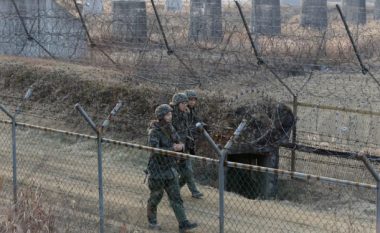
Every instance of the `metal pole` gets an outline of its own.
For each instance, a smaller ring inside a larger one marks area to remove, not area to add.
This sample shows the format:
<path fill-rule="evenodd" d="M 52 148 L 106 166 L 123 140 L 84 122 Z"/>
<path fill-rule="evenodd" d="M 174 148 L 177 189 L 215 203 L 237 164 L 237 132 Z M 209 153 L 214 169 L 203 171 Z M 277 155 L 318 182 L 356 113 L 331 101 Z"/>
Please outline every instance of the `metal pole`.
<path fill-rule="evenodd" d="M 254 53 L 258 61 L 258 65 L 264 64 L 264 62 L 261 57 L 260 57 L 257 49 L 252 37 L 247 23 L 243 13 L 239 2 L 235 0 L 235 3 L 238 9 L 240 15 L 243 22 L 243 24 L 246 30 L 249 40 L 254 51 Z"/>
<path fill-rule="evenodd" d="M 103 185 L 102 164 L 102 139 L 101 132 L 97 127 L 96 125 L 81 106 L 78 102 L 75 106 L 75 108 L 84 118 L 90 126 L 96 133 L 97 134 L 98 154 L 98 183 L 99 203 L 99 231 L 100 233 L 104 233 L 105 232 L 104 223 L 104 204 Z"/>
<path fill-rule="evenodd" d="M 248 25 L 246 21 L 239 2 L 235 0 L 235 2 L 242 20 L 246 30 L 246 32 L 248 36 L 251 43 L 251 45 L 254 51 L 254 53 L 258 61 L 257 64 L 260 65 L 264 65 L 273 75 L 287 90 L 292 96 L 295 96 L 295 94 L 290 88 L 268 64 L 259 56 L 257 49 L 251 35 L 251 33 L 248 27 Z"/>
<path fill-rule="evenodd" d="M 94 131 L 98 134 L 98 130 L 95 123 L 92 120 L 85 111 L 79 103 L 78 102 L 75 106 L 75 109 L 80 112 L 80 113 L 84 118 L 86 121 Z"/>
<path fill-rule="evenodd" d="M 75 107 L 85 119 L 92 129 L 96 132 L 97 136 L 98 152 L 97 154 L 98 158 L 98 182 L 99 204 L 99 231 L 100 233 L 104 233 L 105 232 L 105 228 L 104 223 L 105 223 L 104 216 L 104 203 L 103 180 L 103 171 L 102 156 L 103 158 L 102 149 L 102 135 L 103 129 L 109 126 L 110 120 L 112 120 L 112 117 L 115 116 L 122 106 L 122 101 L 119 100 L 118 102 L 112 110 L 111 112 L 103 122 L 103 124 L 99 127 L 96 126 L 96 125 L 81 106 L 78 102 L 75 106 Z"/>
<path fill-rule="evenodd" d="M 341 18 L 347 33 L 354 50 L 356 56 L 359 62 L 362 69 L 362 73 L 365 74 L 369 71 L 368 70 L 364 65 L 362 61 L 361 57 L 356 46 L 355 42 L 353 38 L 350 30 L 347 23 L 344 15 L 339 5 L 340 4 L 336 4 L 336 7 Z"/>
<path fill-rule="evenodd" d="M 377 190 L 376 209 L 376 233 L 380 233 L 380 175 L 372 165 L 368 159 L 365 154 L 362 154 L 358 156 L 363 162 L 367 168 L 370 172 L 377 182 L 377 187 L 376 192 Z"/>
<path fill-rule="evenodd" d="M 16 120 L 15 115 L 12 115 L 4 106 L 0 104 L 0 110 L 6 114 L 12 121 L 12 158 L 13 186 L 13 199 L 15 205 L 17 202 L 17 168 L 16 149 Z"/>
<path fill-rule="evenodd" d="M 362 71 L 363 74 L 366 75 L 368 73 L 378 86 L 379 88 L 380 86 L 380 80 L 379 82 L 376 78 L 364 64 L 362 60 L 359 52 L 356 45 L 351 32 L 349 28 L 344 15 L 339 5 L 337 4 L 336 3 L 336 7 L 342 20 L 349 38 L 354 50 L 356 56 L 358 61 L 360 64 Z"/>
<path fill-rule="evenodd" d="M 16 123 L 16 119 L 17 115 L 21 113 L 21 110 L 22 102 L 17 105 L 14 115 L 13 113 L 13 116 L 4 106 L 0 104 L 0 110 L 4 112 L 12 121 L 12 169 L 13 175 L 12 179 L 13 185 L 13 199 L 15 205 L 17 202 L 17 159 L 16 155 L 17 151 L 16 142 L 16 128 L 17 124 Z M 31 96 L 33 91 L 33 85 L 29 87 L 24 97 L 23 96 L 23 101 L 27 101 Z"/>
<path fill-rule="evenodd" d="M 156 18 L 159 25 L 160 30 L 163 37 L 164 42 L 167 50 L 167 54 L 169 55 L 173 54 L 173 50 L 170 47 L 167 40 L 166 35 L 163 28 L 160 18 L 155 5 L 154 0 L 151 0 L 151 2 Z"/>
<path fill-rule="evenodd" d="M 297 134 L 297 126 L 296 128 L 297 123 L 297 119 L 298 103 L 298 99 L 296 94 L 293 99 L 293 106 L 294 122 L 292 134 L 292 143 L 295 144 L 296 144 Z M 294 147 L 291 151 L 291 171 L 293 172 L 295 171 L 296 155 L 296 150 Z"/>
<path fill-rule="evenodd" d="M 99 228 L 100 233 L 104 233 L 105 228 L 104 227 L 104 203 L 103 186 L 102 161 L 102 137 L 100 133 L 98 133 L 97 136 L 98 136 L 97 140 L 98 146 L 98 178 L 99 206 L 99 212 L 100 226 L 100 230 Z"/>
<path fill-rule="evenodd" d="M 18 203 L 17 202 L 17 168 L 16 149 L 16 121 L 15 117 L 12 117 L 12 159 L 13 177 L 13 194 L 14 204 Z"/>
<path fill-rule="evenodd" d="M 224 233 L 224 198 L 225 176 L 225 160 L 228 153 L 233 144 L 233 143 L 239 136 L 244 129 L 246 125 L 246 120 L 243 120 L 235 131 L 234 134 L 227 143 L 222 151 L 219 148 L 204 128 L 202 123 L 197 123 L 196 126 L 199 129 L 203 131 L 203 135 L 205 136 L 207 140 L 212 146 L 219 156 L 218 182 L 219 186 L 219 231 L 220 233 Z"/>
<path fill-rule="evenodd" d="M 377 181 L 377 187 L 376 192 L 377 190 L 376 208 L 376 233 L 380 233 L 380 181 Z"/>

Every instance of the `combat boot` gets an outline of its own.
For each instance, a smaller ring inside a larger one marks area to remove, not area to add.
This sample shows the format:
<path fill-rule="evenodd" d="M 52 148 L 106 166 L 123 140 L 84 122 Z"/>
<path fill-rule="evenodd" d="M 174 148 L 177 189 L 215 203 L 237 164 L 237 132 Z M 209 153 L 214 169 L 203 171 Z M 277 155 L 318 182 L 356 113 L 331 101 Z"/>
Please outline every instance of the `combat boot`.
<path fill-rule="evenodd" d="M 161 228 L 160 224 L 157 223 L 157 221 L 152 221 L 148 220 L 149 224 L 149 226 L 148 224 L 149 229 L 154 230 L 161 230 Z"/>
<path fill-rule="evenodd" d="M 193 193 L 192 194 L 193 199 L 194 198 L 199 199 L 203 198 L 204 194 L 198 191 Z"/>
<path fill-rule="evenodd" d="M 198 225 L 197 223 L 192 223 L 187 220 L 184 221 L 179 224 L 179 233 L 185 233 L 199 226 Z"/>
<path fill-rule="evenodd" d="M 161 230 L 161 226 L 158 224 L 156 215 L 156 211 L 152 210 L 152 209 L 148 204 L 147 208 L 147 212 L 148 224 L 149 229 L 156 230 Z"/>

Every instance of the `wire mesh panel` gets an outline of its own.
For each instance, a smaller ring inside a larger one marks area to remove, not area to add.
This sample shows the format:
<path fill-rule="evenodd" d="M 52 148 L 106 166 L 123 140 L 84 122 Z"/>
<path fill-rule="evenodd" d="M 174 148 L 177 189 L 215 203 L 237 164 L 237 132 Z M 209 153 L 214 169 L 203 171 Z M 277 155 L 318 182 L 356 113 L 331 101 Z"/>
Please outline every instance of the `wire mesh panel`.
<path fill-rule="evenodd" d="M 54 63 L 26 59 L 21 62 L 2 57 L 0 72 L 1 102 L 14 110 L 20 106 L 25 86 L 34 86 L 36 90 L 18 119 L 75 129 L 83 129 L 72 106 L 81 101 L 96 121 L 103 119 L 106 108 L 117 99 L 128 103 L 128 108 L 116 117 L 107 134 L 144 144 L 146 135 L 145 128 L 156 105 L 169 102 L 174 93 L 191 87 L 199 91 L 200 112 L 211 136 L 222 146 L 226 142 L 243 119 L 247 120 L 247 126 L 226 160 L 275 168 L 292 169 L 296 171 L 374 184 L 374 181 L 362 163 L 354 159 L 359 151 L 369 152 L 375 167 L 379 169 L 375 154 L 379 154 L 379 83 L 378 79 L 380 25 L 376 20 L 380 3 L 355 0 L 344 0 L 342 8 L 349 22 L 351 41 L 333 2 L 324 0 L 302 1 L 256 0 L 240 1 L 200 0 L 117 1 L 103 0 L 76 1 L 68 0 L 32 0 L 28 1 L 0 0 L 0 54 L 39 57 L 48 57 L 70 61 L 62 67 Z M 301 232 L 308 231 L 365 231 L 374 228 L 371 224 L 365 229 L 366 221 L 373 221 L 370 215 L 359 225 L 356 214 L 351 214 L 350 203 L 362 203 L 350 188 L 293 180 L 268 174 L 229 168 L 226 172 L 227 203 L 226 228 L 230 232 L 275 231 Z M 18 168 L 20 189 L 41 187 L 46 195 L 45 201 L 56 211 L 58 226 L 67 231 L 95 231 L 98 227 L 98 165 L 95 138 L 30 127 L 20 124 L 17 130 Z M 103 144 L 105 215 L 107 228 L 111 231 L 147 231 L 146 207 L 150 192 L 144 174 L 150 155 L 148 150 L 104 140 Z M 186 186 L 182 188 L 182 197 L 188 218 L 199 223 L 199 232 L 218 232 L 218 174 L 216 161 L 193 158 L 191 162 L 197 185 L 205 195 L 203 199 L 194 199 Z M 12 192 L 11 133 L 9 124 L 1 124 L 0 128 L 2 197 L 9 202 Z M 166 195 L 159 207 L 159 220 L 165 232 L 177 231 L 178 225 Z M 319 201 L 327 198 L 347 200 L 345 210 L 335 207 L 329 211 Z M 207 158 L 217 158 L 202 138 L 197 153 Z M 338 218 L 336 229 L 330 225 L 334 218 Z M 256 222 L 258 227 L 251 229 L 247 222 Z M 85 67 L 74 62 L 93 65 Z M 297 6 L 285 2 L 299 2 Z M 278 208 L 278 212 L 264 212 Z M 318 188 L 328 191 L 319 193 Z"/>
<path fill-rule="evenodd" d="M 9 204 L 12 200 L 13 196 L 12 167 L 12 152 L 11 123 L 0 123 L 0 143 L 1 147 L 0 154 L 0 161 L 1 159 L 0 166 L 1 166 L 0 173 L 0 193 L 1 201 L 2 205 Z"/>
<path fill-rule="evenodd" d="M 44 131 L 36 129 L 19 126 L 17 130 L 19 144 L 17 148 L 18 176 L 18 182 L 20 190 L 29 187 L 38 187 L 42 192 L 42 202 L 47 205 L 55 219 L 55 227 L 60 230 L 68 232 L 93 232 L 98 231 L 98 194 L 96 145 L 96 141 L 84 138 L 79 138 L 58 133 Z"/>
<path fill-rule="evenodd" d="M 124 225 L 130 231 L 136 231 L 147 228 L 148 224 L 147 220 L 146 203 L 149 191 L 145 182 L 145 171 L 149 156 L 147 152 L 133 149 L 118 145 L 106 143 L 104 146 L 104 155 L 103 160 L 104 174 L 105 210 L 107 223 L 115 229 Z M 159 220 L 166 219 L 163 217 L 159 216 Z"/>
<path fill-rule="evenodd" d="M 108 229 L 126 229 L 129 231 L 140 231 L 149 230 L 147 215 L 147 207 L 150 191 L 148 187 L 149 179 L 145 172 L 150 158 L 150 153 L 144 150 L 134 149 L 121 145 L 110 143 L 105 143 L 104 159 L 104 180 L 105 202 L 105 210 Z M 199 190 L 204 193 L 204 197 L 200 199 L 193 198 L 187 186 L 182 187 L 181 192 L 184 207 L 188 220 L 200 224 L 196 232 L 218 232 L 218 189 L 211 186 L 215 184 L 213 178 L 217 169 L 215 163 L 210 163 L 200 160 L 192 160 L 197 185 Z M 162 201 L 158 204 L 157 220 L 163 232 L 178 232 L 178 222 L 174 214 L 166 192 L 165 190 Z"/>
<path fill-rule="evenodd" d="M 311 153 L 299 152 L 297 151 L 296 167 L 298 172 L 306 173 L 321 176 L 325 176 L 340 179 L 350 180 L 352 181 L 372 184 L 376 184 L 376 181 L 371 174 L 366 168 L 362 161 L 352 158 L 348 158 L 336 157 L 333 153 L 325 155 L 322 155 L 310 152 Z M 280 169 L 287 169 L 290 167 L 291 159 L 291 151 L 287 149 L 280 149 Z M 379 163 L 374 161 L 373 164 L 378 170 L 379 167 Z"/>
<path fill-rule="evenodd" d="M 297 179 L 276 175 L 278 180 L 278 188 L 277 195 L 273 198 L 269 199 L 265 199 L 257 195 L 265 184 L 263 177 L 271 174 L 241 170 L 231 174 L 237 186 L 247 191 L 245 193 L 258 198 L 246 198 L 234 192 L 227 192 L 225 195 L 226 215 L 225 213 L 226 228 L 226 232 L 372 232 L 375 230 L 376 208 L 375 200 L 377 196 L 375 190 L 369 190 L 365 188 L 360 188 L 352 186 L 344 186 L 336 184 L 322 183 L 319 181 L 309 181 Z M 239 169 L 237 168 L 227 168 L 230 169 Z"/>
<path fill-rule="evenodd" d="M 375 190 L 359 185 L 338 185 L 340 181 L 325 181 L 326 179 L 304 176 L 305 178 L 292 178 L 288 176 L 264 172 L 257 172 L 248 165 L 245 169 L 228 165 L 225 174 L 226 188 L 224 200 L 225 204 L 225 232 L 372 232 L 375 224 L 376 200 Z M 68 232 L 90 232 L 97 231 L 99 218 L 98 206 L 99 198 L 98 193 L 96 140 L 87 136 L 37 128 L 22 124 L 18 125 L 18 168 L 19 200 L 29 197 L 38 197 L 39 203 L 48 209 L 48 216 L 54 216 L 54 228 Z M 150 157 L 150 148 L 106 139 L 103 143 L 103 171 L 106 227 L 107 231 L 144 231 L 149 230 L 147 218 L 147 202 L 150 193 L 144 172 Z M 182 187 L 181 194 L 187 218 L 200 224 L 196 232 L 219 232 L 219 212 L 218 165 L 216 160 L 192 157 L 194 174 L 198 188 L 205 196 L 201 199 L 193 198 L 187 187 Z M 178 223 L 165 194 L 158 208 L 158 220 L 164 232 L 178 232 Z M 2 163 L 1 176 L 5 184 L 2 199 L 5 205 L 11 197 L 11 161 Z M 5 130 L 1 130 L 1 146 L 6 149 L 1 151 L 2 162 L 6 160 L 9 149 L 9 133 Z M 348 166 L 347 174 L 365 170 Z M 323 169 L 317 171 L 328 175 L 330 170 L 327 163 Z M 2 123 L 2 129 L 7 129 L 11 125 Z M 38 194 L 39 189 L 42 193 Z"/>
<path fill-rule="evenodd" d="M 17 55 L 35 57 L 46 57 L 55 58 L 74 59 L 83 58 L 87 53 L 87 47 L 85 33 L 82 28 L 82 24 L 76 17 L 72 15 L 54 1 L 50 0 L 33 0 L 25 2 L 16 1 L 17 11 L 12 1 L 1 1 L 2 10 L 0 12 L 0 16 L 2 19 L 0 26 L 3 35 L 0 39 L 0 51 L 2 54 Z"/>

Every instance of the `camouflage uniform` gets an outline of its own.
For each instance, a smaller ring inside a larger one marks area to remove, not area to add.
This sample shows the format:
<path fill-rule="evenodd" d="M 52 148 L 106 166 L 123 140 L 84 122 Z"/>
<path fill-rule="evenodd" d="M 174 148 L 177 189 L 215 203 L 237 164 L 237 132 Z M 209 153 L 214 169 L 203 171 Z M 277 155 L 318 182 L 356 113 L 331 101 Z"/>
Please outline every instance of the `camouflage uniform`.
<path fill-rule="evenodd" d="M 188 123 L 190 131 L 191 136 L 193 140 L 191 142 L 190 140 L 189 146 L 188 144 L 190 154 L 196 155 L 195 154 L 195 142 L 199 137 L 199 133 L 197 129 L 196 128 L 196 123 L 201 122 L 203 122 L 201 118 L 199 117 L 198 110 L 196 107 L 190 107 L 189 105 L 188 119 Z M 195 92 L 191 90 L 189 90 L 185 92 L 188 98 L 197 98 L 197 96 Z"/>
<path fill-rule="evenodd" d="M 171 105 L 173 108 L 173 118 L 172 123 L 179 135 L 180 141 L 186 145 L 185 152 L 190 152 L 191 148 L 194 143 L 194 139 L 193 139 L 190 131 L 189 118 L 189 112 L 181 112 L 179 109 L 178 104 L 182 102 L 187 102 L 188 100 L 187 96 L 183 93 L 179 93 L 174 95 Z M 183 187 L 186 183 L 193 196 L 199 198 L 199 197 L 203 196 L 198 190 L 195 184 L 191 160 L 187 159 L 183 159 L 178 162 L 178 171 L 180 176 L 179 183 L 180 187 Z"/>
<path fill-rule="evenodd" d="M 147 206 L 147 215 L 149 223 L 152 228 L 158 226 L 157 221 L 157 208 L 163 196 L 164 190 L 167 193 L 170 203 L 180 227 L 188 229 L 196 227 L 196 224 L 193 224 L 188 221 L 184 210 L 183 201 L 180 195 L 180 190 L 178 182 L 178 175 L 176 169 L 176 159 L 173 157 L 161 155 L 156 153 L 152 153 L 149 160 L 148 169 L 149 176 L 148 183 L 150 191 L 150 195 Z M 148 140 L 149 146 L 156 148 L 173 151 L 173 144 L 178 142 L 178 137 L 173 126 L 169 123 L 165 123 L 164 121 L 156 121 L 151 123 L 149 130 L 149 138 Z M 156 112 L 157 119 L 161 116 Z M 171 109 L 168 104 L 164 107 Z"/>

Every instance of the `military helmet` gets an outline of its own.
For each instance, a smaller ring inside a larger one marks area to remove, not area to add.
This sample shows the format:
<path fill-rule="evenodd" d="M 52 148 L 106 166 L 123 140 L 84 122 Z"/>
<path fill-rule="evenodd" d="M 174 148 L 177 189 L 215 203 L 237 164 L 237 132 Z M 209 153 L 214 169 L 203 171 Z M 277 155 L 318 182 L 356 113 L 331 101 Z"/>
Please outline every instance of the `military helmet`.
<path fill-rule="evenodd" d="M 184 93 L 175 93 L 177 94 L 173 95 L 171 104 L 174 105 L 174 106 L 180 104 L 178 103 L 188 102 L 188 98 L 186 94 Z"/>
<path fill-rule="evenodd" d="M 155 114 L 156 118 L 160 120 L 161 118 L 162 120 L 164 116 L 168 113 L 173 111 L 173 110 L 170 105 L 166 104 L 162 104 L 158 106 L 155 110 Z"/>
<path fill-rule="evenodd" d="M 189 99 L 192 98 L 197 98 L 197 93 L 193 90 L 186 90 L 185 93 Z"/>

